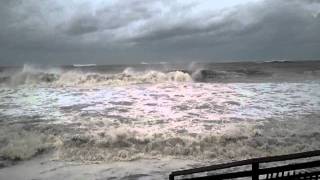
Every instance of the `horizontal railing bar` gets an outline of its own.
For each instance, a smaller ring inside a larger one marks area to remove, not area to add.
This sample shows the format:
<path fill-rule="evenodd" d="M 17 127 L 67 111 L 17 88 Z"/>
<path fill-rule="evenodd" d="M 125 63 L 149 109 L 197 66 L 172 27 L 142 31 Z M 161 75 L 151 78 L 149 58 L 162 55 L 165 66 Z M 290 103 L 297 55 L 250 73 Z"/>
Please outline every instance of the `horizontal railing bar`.
<path fill-rule="evenodd" d="M 203 177 L 196 177 L 190 179 L 194 180 L 198 180 L 215 179 L 229 179 L 236 178 L 247 177 L 252 176 L 252 171 L 242 171 L 244 172 L 239 172 L 224 174 L 215 175 L 211 175 Z M 281 176 L 282 179 L 292 179 L 293 177 L 295 178 L 308 176 L 309 177 L 313 176 L 320 175 L 320 171 L 316 171 L 318 172 L 311 172 L 299 174 L 288 176 Z M 185 180 L 189 180 L 187 179 L 182 179 Z"/>
<path fill-rule="evenodd" d="M 312 151 L 300 153 L 285 155 L 283 155 L 268 157 L 257 158 L 239 161 L 228 163 L 214 165 L 202 167 L 191 169 L 176 171 L 171 173 L 172 176 L 176 176 L 183 175 L 198 173 L 223 169 L 234 167 L 247 165 L 251 165 L 253 163 L 265 163 L 282 161 L 298 159 L 307 158 L 316 156 L 320 156 L 320 150 L 315 150 L 317 151 Z"/>
<path fill-rule="evenodd" d="M 252 171 L 241 171 L 243 172 L 238 172 L 222 174 L 212 175 L 201 177 L 196 177 L 190 178 L 193 180 L 197 180 L 214 179 L 229 179 L 236 178 L 247 177 L 252 176 Z M 187 179 L 182 179 L 185 180 L 189 180 Z"/>
<path fill-rule="evenodd" d="M 247 165 L 251 165 L 251 160 L 249 163 L 249 160 L 242 160 L 244 161 L 239 161 L 228 163 L 215 165 L 202 167 L 191 169 L 184 170 L 172 172 L 171 174 L 175 176 L 190 174 L 205 172 L 210 171 L 222 169 L 234 167 L 238 166 Z"/>

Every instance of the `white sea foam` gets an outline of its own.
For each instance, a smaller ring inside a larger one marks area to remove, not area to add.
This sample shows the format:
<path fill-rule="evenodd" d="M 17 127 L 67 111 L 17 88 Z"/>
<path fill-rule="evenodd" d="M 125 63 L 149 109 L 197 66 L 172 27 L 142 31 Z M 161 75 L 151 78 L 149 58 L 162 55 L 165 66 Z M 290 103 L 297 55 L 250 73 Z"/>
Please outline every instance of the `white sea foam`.
<path fill-rule="evenodd" d="M 250 157 L 278 153 L 314 149 L 319 146 L 316 132 L 319 126 L 317 120 L 320 107 L 320 85 L 316 83 L 292 83 L 214 84 L 185 82 L 181 83 L 173 82 L 167 82 L 158 84 L 105 87 L 92 86 L 84 88 L 76 86 L 68 87 L 32 87 L 2 88 L 0 92 L 1 114 L 5 120 L 1 123 L 17 124 L 20 128 L 26 126 L 36 132 L 39 131 L 48 135 L 58 135 L 61 139 L 60 145 L 56 146 L 59 158 L 64 159 L 91 161 L 105 161 L 132 160 L 142 158 L 164 157 L 169 156 L 200 159 L 215 158 L 235 158 L 239 154 Z M 305 137 L 313 136 L 317 138 L 307 142 Z M 309 114 L 317 114 L 309 118 Z M 29 123 L 29 118 L 34 123 Z M 300 126 L 306 128 L 301 130 Z M 276 126 L 271 128 L 271 124 Z"/>
<path fill-rule="evenodd" d="M 48 69 L 38 68 L 34 66 L 25 65 L 22 70 L 14 74 L 10 79 L 9 84 L 14 85 L 36 85 L 43 84 L 63 86 L 82 86 L 103 85 L 107 85 L 116 86 L 120 85 L 143 84 L 155 83 L 170 82 L 182 82 L 193 81 L 190 75 L 186 73 L 180 71 L 168 72 L 167 73 L 153 70 L 148 70 L 141 72 L 136 71 L 132 68 L 126 68 L 122 73 L 110 74 L 101 73 L 93 72 L 84 72 L 76 70 L 67 70 L 63 71 L 60 69 Z"/>
<path fill-rule="evenodd" d="M 187 74 L 179 71 L 166 73 L 155 71 L 139 72 L 135 72 L 127 68 L 123 73 L 110 75 L 110 74 L 86 73 L 85 74 L 76 72 L 68 72 L 61 74 L 58 80 L 53 83 L 59 85 L 120 85 L 141 84 L 157 83 L 166 82 L 183 82 L 192 81 L 191 77 Z"/>
<path fill-rule="evenodd" d="M 217 80 L 240 74 L 245 76 L 257 72 L 246 69 L 232 72 L 205 69 L 200 67 L 196 67 L 197 71 L 190 77 L 191 72 L 183 71 L 171 71 L 139 70 L 132 68 L 127 68 L 123 72 L 111 73 L 100 71 L 91 72 L 75 70 L 81 68 L 58 69 L 54 70 L 31 66 L 26 66 L 9 79 L 18 86 L 0 86 L 0 160 L 25 160 L 50 150 L 53 154 L 54 159 L 69 161 L 99 162 L 118 163 L 125 160 L 132 167 L 136 167 L 138 160 L 147 161 L 156 159 L 152 167 L 146 173 L 153 174 L 156 166 L 162 170 L 162 165 L 157 163 L 164 160 L 174 162 L 178 159 L 186 161 L 196 161 L 202 163 L 208 161 L 224 161 L 270 155 L 298 152 L 319 149 L 320 145 L 319 121 L 320 97 L 320 81 L 304 81 L 297 83 L 280 82 L 272 83 L 261 82 L 257 83 L 201 83 L 196 81 L 197 76 L 214 76 Z M 308 76 L 317 76 L 317 70 L 305 71 Z M 128 174 L 136 174 L 132 168 Z"/>
<path fill-rule="evenodd" d="M 96 64 L 73 64 L 74 67 L 89 67 L 98 66 Z"/>

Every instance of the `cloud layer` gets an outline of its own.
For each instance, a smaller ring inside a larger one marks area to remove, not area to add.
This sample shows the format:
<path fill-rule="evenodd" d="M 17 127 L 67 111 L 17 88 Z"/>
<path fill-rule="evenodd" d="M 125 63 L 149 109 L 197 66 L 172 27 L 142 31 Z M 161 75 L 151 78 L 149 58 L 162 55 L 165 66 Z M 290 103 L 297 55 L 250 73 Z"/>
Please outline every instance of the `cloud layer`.
<path fill-rule="evenodd" d="M 297 60 L 314 59 L 320 59 L 320 2 L 315 0 L 271 0 L 257 1 L 217 10 L 212 2 L 212 7 L 200 1 L 157 0 L 153 1 L 142 0 L 122 1 L 95 1 L 83 0 L 75 1 L 53 0 L 40 1 L 36 0 L 1 0 L 0 5 L 0 64 L 20 64 L 28 62 L 48 64 L 97 63 L 103 64 L 118 63 L 137 63 L 143 61 L 173 61 L 178 62 L 198 61 L 263 60 L 281 58 Z"/>

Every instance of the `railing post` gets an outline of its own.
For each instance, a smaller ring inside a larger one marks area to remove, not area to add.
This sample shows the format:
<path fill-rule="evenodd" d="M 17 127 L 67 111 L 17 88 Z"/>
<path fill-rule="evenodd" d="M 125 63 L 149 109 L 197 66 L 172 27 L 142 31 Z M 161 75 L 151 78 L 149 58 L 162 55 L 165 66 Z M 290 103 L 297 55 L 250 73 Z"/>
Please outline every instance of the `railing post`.
<path fill-rule="evenodd" d="M 169 176 L 169 180 L 174 180 L 174 178 L 173 174 L 170 174 Z"/>
<path fill-rule="evenodd" d="M 254 162 L 253 164 L 252 162 L 252 180 L 259 180 L 259 163 L 258 162 Z"/>

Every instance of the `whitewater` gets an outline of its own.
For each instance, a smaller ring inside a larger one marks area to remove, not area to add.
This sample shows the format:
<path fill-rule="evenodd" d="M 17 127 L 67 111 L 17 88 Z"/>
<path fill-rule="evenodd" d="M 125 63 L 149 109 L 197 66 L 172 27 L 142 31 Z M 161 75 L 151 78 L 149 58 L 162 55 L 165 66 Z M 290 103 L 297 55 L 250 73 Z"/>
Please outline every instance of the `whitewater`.
<path fill-rule="evenodd" d="M 93 65 L 80 65 L 61 67 L 40 67 L 28 65 L 21 67 L 0 67 L 0 179 L 24 179 L 24 176 L 14 175 L 16 171 L 30 172 L 26 176 L 31 179 L 77 179 L 82 176 L 88 179 L 104 179 L 108 178 L 121 179 L 165 179 L 171 171 L 215 163 L 248 158 L 320 149 L 320 112 L 320 62 L 267 62 L 265 63 L 241 63 L 177 65 L 177 64 L 105 66 Z M 32 168 L 37 170 L 31 172 Z"/>

